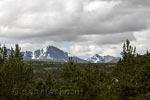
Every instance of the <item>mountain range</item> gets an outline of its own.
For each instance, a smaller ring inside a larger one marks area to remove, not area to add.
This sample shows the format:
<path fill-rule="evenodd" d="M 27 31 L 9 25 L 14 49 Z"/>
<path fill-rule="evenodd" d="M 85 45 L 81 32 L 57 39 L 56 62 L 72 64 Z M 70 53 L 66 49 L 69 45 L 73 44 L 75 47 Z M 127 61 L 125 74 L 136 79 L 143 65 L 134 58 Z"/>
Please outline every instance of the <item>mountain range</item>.
<path fill-rule="evenodd" d="M 101 56 L 97 54 L 96 54 L 93 56 L 88 58 L 87 61 L 89 61 L 93 63 L 117 63 L 118 62 L 120 58 L 118 57 L 111 56 L 109 55 L 105 56 Z"/>
<path fill-rule="evenodd" d="M 45 48 L 39 49 L 32 52 L 33 51 L 29 51 L 21 52 L 25 60 L 31 60 L 46 61 L 61 62 L 67 62 L 69 59 L 69 57 L 72 57 L 72 60 L 77 62 L 80 63 L 89 63 L 87 62 L 96 63 L 114 63 L 118 62 L 119 58 L 111 56 L 107 55 L 109 56 L 101 56 L 97 54 L 93 55 L 95 56 L 90 57 L 86 60 L 80 58 L 76 56 L 70 56 L 70 54 L 56 47 L 52 46 L 48 46 Z M 10 49 L 7 49 L 8 53 L 10 53 Z"/>

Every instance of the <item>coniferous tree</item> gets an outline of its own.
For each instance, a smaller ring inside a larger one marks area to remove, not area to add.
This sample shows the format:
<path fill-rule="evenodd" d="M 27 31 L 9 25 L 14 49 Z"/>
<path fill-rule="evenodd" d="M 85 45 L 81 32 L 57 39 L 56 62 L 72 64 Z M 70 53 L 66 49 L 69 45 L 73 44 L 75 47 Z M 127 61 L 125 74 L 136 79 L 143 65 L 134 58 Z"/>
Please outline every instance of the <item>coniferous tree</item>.
<path fill-rule="evenodd" d="M 7 50 L 5 46 L 5 44 L 2 48 L 0 44 L 0 69 L 2 67 L 7 60 L 8 55 L 7 54 Z"/>
<path fill-rule="evenodd" d="M 45 81 L 46 85 L 46 93 L 47 91 L 46 97 L 49 99 L 56 99 L 58 94 L 56 92 L 56 82 L 52 76 L 50 72 L 49 72 L 47 76 Z"/>
<path fill-rule="evenodd" d="M 4 63 L 4 64 L 1 70 L 1 77 L 0 75 L 1 83 L 1 89 L 0 94 L 2 94 L 2 98 L 4 99 L 13 100 L 18 100 L 22 99 L 23 95 L 22 91 L 26 88 L 26 86 L 32 79 L 33 74 L 33 70 L 29 67 L 24 65 L 24 63 L 22 59 L 24 59 L 20 56 L 21 54 L 20 49 L 16 49 L 19 47 L 20 46 L 16 45 L 16 48 L 15 50 L 11 49 L 11 52 L 8 58 L 8 61 Z M 6 61 L 6 53 L 5 48 L 7 47 L 4 47 L 3 50 L 3 57 Z"/>
<path fill-rule="evenodd" d="M 23 59 L 23 56 L 20 51 L 21 49 L 17 43 L 16 45 L 15 48 L 16 46 L 15 53 L 15 58 L 19 60 L 20 61 L 24 60 Z"/>
<path fill-rule="evenodd" d="M 101 96 L 103 89 L 104 91 L 104 86 L 103 82 L 104 84 L 106 80 L 106 76 L 107 78 L 105 71 L 101 70 L 96 66 L 92 66 L 90 63 L 85 67 L 85 71 L 84 69 L 83 71 L 81 79 L 82 78 L 80 85 L 83 90 L 82 91 L 83 95 L 82 93 L 82 99 L 85 100 L 89 99 L 90 100 L 99 100 L 103 99 Z"/>
<path fill-rule="evenodd" d="M 136 57 L 136 48 L 131 46 L 129 40 L 128 40 L 124 43 L 123 48 L 123 50 L 121 54 L 122 54 L 122 58 L 117 64 L 115 68 L 112 73 L 113 77 L 113 79 L 116 81 L 113 81 L 111 87 L 110 85 L 110 90 L 112 95 L 111 96 L 112 98 L 110 99 L 123 100 L 130 100 L 134 94 L 134 84 L 135 86 L 134 78 L 135 74 L 136 76 L 136 72 L 137 66 L 135 65 L 136 59 L 135 61 Z"/>
<path fill-rule="evenodd" d="M 3 55 L 1 44 L 0 47 L 0 69 L 3 65 L 3 60 L 2 53 Z"/>
<path fill-rule="evenodd" d="M 4 47 L 2 49 L 3 54 L 2 55 L 4 62 L 6 61 L 8 56 L 7 53 L 7 49 L 4 44 Z"/>
<path fill-rule="evenodd" d="M 79 87 L 80 81 L 79 82 L 81 75 L 81 71 L 78 66 L 76 62 L 75 64 L 74 60 L 73 62 L 71 57 L 68 62 L 65 64 L 64 65 L 62 69 L 61 70 L 61 74 L 64 79 L 65 83 L 65 89 L 62 91 L 67 91 L 67 93 L 65 93 L 63 97 L 66 98 L 63 100 L 81 100 L 80 97 L 80 95 L 78 91 L 79 91 L 82 89 Z"/>
<path fill-rule="evenodd" d="M 127 59 L 129 57 L 135 57 L 136 55 L 136 47 L 132 47 L 130 44 L 130 41 L 128 40 L 124 43 L 123 48 L 123 52 L 121 52 L 121 54 L 123 58 L 123 59 Z"/>
<path fill-rule="evenodd" d="M 111 85 L 109 90 L 110 90 L 112 95 L 109 97 L 113 97 L 110 99 L 123 100 L 148 100 L 148 97 L 150 93 L 150 84 L 149 86 L 150 80 L 149 81 L 150 76 L 150 72 L 149 74 L 150 67 L 150 63 L 149 65 L 150 59 L 149 52 L 147 51 L 148 52 L 144 55 L 140 55 L 135 52 L 136 49 L 131 46 L 129 41 L 127 40 L 123 47 L 123 51 L 122 54 L 123 58 L 117 64 L 113 72 L 113 79 L 114 79 L 118 80 L 111 83 L 113 84 Z"/>
<path fill-rule="evenodd" d="M 74 61 L 70 60 L 67 64 L 64 65 L 61 71 L 62 77 L 63 75 L 64 80 L 68 81 L 66 82 L 69 83 L 71 85 L 76 83 L 78 80 L 80 76 L 80 70 L 78 66 Z"/>

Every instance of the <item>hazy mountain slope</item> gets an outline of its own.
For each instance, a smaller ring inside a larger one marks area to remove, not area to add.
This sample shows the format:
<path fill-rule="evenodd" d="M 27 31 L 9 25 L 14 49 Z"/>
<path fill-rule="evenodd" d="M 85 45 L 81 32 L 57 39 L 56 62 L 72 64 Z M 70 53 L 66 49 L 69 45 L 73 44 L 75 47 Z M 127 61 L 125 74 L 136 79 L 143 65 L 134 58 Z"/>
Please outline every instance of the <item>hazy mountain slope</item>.
<path fill-rule="evenodd" d="M 96 54 L 93 56 L 88 58 L 87 60 L 93 63 L 115 63 L 119 61 L 119 58 L 107 55 L 108 56 L 101 56 L 97 54 Z"/>
<path fill-rule="evenodd" d="M 42 61 L 47 61 L 62 62 L 66 62 L 68 61 L 70 56 L 69 55 L 66 51 L 65 53 L 64 51 L 57 48 L 53 46 L 48 46 L 48 47 L 41 49 L 35 50 L 33 53 L 28 51 L 29 52 L 24 52 L 23 54 L 25 59 L 30 59 Z M 73 55 L 72 60 L 76 61 L 80 63 L 87 63 L 87 61 L 75 56 L 74 57 Z"/>
<path fill-rule="evenodd" d="M 69 59 L 69 57 L 72 57 L 72 60 L 77 62 L 80 63 L 87 63 L 89 61 L 92 63 L 116 63 L 118 62 L 120 58 L 115 57 L 107 55 L 108 56 L 101 56 L 97 54 L 93 55 L 95 56 L 90 57 L 86 60 L 80 58 L 76 56 L 69 56 L 72 55 L 56 47 L 52 46 L 47 46 L 46 48 L 38 49 L 32 52 L 30 51 L 21 52 L 24 57 L 25 60 L 33 60 L 46 61 L 61 62 L 67 62 Z M 8 54 L 10 54 L 11 50 L 9 49 L 7 49 Z"/>

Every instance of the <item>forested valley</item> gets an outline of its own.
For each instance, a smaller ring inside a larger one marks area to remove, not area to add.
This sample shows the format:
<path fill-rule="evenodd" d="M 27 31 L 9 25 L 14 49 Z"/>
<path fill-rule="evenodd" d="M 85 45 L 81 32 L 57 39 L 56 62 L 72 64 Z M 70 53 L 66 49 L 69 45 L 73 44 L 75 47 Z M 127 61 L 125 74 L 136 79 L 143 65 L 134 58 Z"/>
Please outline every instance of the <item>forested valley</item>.
<path fill-rule="evenodd" d="M 58 71 L 60 75 L 56 76 L 54 71 L 53 73 L 49 70 L 46 74 L 46 76 L 40 77 L 35 74 L 35 68 L 30 61 L 25 61 L 20 51 L 19 45 L 16 45 L 15 49 L 11 48 L 11 52 L 8 56 L 6 46 L 0 46 L 0 100 L 150 100 L 150 54 L 148 51 L 143 55 L 136 53 L 136 48 L 130 45 L 130 41 L 128 40 L 123 44 L 123 49 L 121 53 L 122 57 L 117 64 L 113 64 L 110 71 L 108 68 L 101 68 L 101 66 L 106 64 L 93 64 L 89 62 L 88 64 L 79 64 L 75 62 L 70 59 L 67 63 L 59 64 L 60 67 Z"/>

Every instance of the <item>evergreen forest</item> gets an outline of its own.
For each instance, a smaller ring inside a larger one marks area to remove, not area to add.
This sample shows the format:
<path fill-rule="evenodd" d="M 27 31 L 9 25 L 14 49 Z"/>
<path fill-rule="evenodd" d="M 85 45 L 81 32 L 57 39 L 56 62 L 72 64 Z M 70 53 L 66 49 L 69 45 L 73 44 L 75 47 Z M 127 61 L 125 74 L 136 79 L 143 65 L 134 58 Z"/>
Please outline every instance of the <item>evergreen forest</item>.
<path fill-rule="evenodd" d="M 51 69 L 44 74 L 43 76 L 36 73 L 35 72 L 36 67 L 40 69 L 45 62 L 41 62 L 35 61 L 37 63 L 42 65 L 40 67 L 36 66 L 32 66 L 33 61 L 25 61 L 21 53 L 21 49 L 17 43 L 15 48 L 11 48 L 11 52 L 8 56 L 7 49 L 5 46 L 0 46 L 0 100 L 150 100 L 150 54 L 148 50 L 146 53 L 141 55 L 136 52 L 136 47 L 132 46 L 128 39 L 124 44 L 122 48 L 123 49 L 121 53 L 122 57 L 117 64 L 112 64 L 113 67 L 101 67 L 103 66 L 107 66 L 107 64 L 93 64 L 89 62 L 88 64 L 79 64 L 73 61 L 71 57 L 67 63 L 59 63 L 52 67 L 52 68 L 56 70 L 51 71 Z M 58 69 L 54 68 L 57 67 Z"/>

